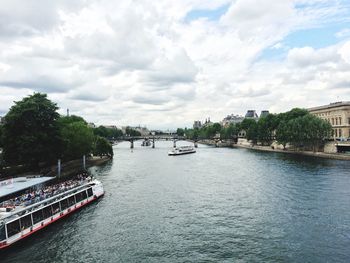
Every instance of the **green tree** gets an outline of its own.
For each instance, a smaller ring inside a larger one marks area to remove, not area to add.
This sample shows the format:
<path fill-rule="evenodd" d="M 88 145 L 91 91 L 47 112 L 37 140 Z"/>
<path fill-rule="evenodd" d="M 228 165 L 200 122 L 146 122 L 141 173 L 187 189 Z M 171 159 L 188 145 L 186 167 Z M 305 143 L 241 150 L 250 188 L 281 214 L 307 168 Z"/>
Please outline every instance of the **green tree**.
<path fill-rule="evenodd" d="M 290 128 L 287 122 L 283 121 L 279 124 L 277 131 L 276 129 L 276 139 L 279 144 L 282 144 L 284 149 L 286 148 L 287 142 L 288 144 L 291 140 L 290 132 Z"/>
<path fill-rule="evenodd" d="M 5 122 L 3 128 L 3 155 L 4 159 L 7 164 L 21 164 L 28 165 L 32 167 L 38 167 L 39 163 L 52 163 L 56 161 L 61 151 L 61 141 L 58 130 L 57 121 L 59 117 L 57 105 L 48 99 L 46 94 L 34 93 L 33 95 L 26 97 L 20 101 L 15 102 L 15 105 L 11 107 L 5 117 Z"/>
<path fill-rule="evenodd" d="M 272 114 L 268 114 L 266 117 L 262 117 L 258 120 L 257 125 L 257 133 L 258 141 L 260 141 L 263 145 L 265 144 L 269 145 L 274 140 L 275 136 L 275 131 L 277 128 L 279 123 L 279 119 L 277 115 Z"/>
<path fill-rule="evenodd" d="M 177 135 L 179 136 L 183 136 L 185 134 L 185 130 L 181 128 L 178 128 L 176 132 Z"/>
<path fill-rule="evenodd" d="M 258 126 L 256 121 L 252 119 L 245 118 L 242 122 L 241 124 L 241 128 L 246 131 L 246 136 L 247 140 L 251 140 L 254 144 L 257 142 L 258 138 Z"/>
<path fill-rule="evenodd" d="M 238 124 L 231 123 L 229 126 L 221 129 L 220 136 L 223 139 L 232 139 L 237 138 L 238 134 L 240 131 L 240 125 Z"/>
<path fill-rule="evenodd" d="M 112 146 L 107 139 L 104 138 L 99 136 L 96 136 L 96 138 L 94 148 L 94 155 L 98 155 L 100 156 L 107 155 L 112 157 L 113 155 L 113 150 Z"/>
<path fill-rule="evenodd" d="M 126 135 L 131 136 L 141 136 L 141 133 L 138 131 L 130 127 L 126 127 Z"/>
<path fill-rule="evenodd" d="M 60 121 L 60 130 L 64 148 L 62 156 L 64 160 L 71 160 L 80 158 L 84 155 L 87 155 L 91 153 L 93 146 L 94 136 L 91 128 L 87 126 L 86 122 L 80 121 L 74 121 L 70 122 L 65 119 L 62 120 L 64 121 Z M 69 118 L 68 116 L 63 118 Z"/>
<path fill-rule="evenodd" d="M 4 126 L 0 125 L 0 148 L 4 147 L 3 146 L 3 127 Z"/>

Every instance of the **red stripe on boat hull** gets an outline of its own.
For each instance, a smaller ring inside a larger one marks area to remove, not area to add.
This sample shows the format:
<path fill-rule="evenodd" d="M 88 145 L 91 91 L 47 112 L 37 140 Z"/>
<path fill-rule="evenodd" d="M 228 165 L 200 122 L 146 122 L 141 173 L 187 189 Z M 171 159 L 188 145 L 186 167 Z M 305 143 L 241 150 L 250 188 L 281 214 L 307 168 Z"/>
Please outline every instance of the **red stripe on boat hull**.
<path fill-rule="evenodd" d="M 49 221 L 49 222 L 42 225 L 31 231 L 26 234 L 22 235 L 20 238 L 13 242 L 9 244 L 0 245 L 0 250 L 3 249 L 4 249 L 27 237 L 44 228 L 62 218 L 81 208 L 86 205 L 98 199 L 104 195 L 104 193 L 97 197 L 95 197 L 89 201 L 85 202 L 84 200 L 84 204 L 80 204 L 79 206 L 70 208 L 71 210 L 66 212 L 62 215 L 61 215 L 54 219 Z M 80 201 L 79 203 L 81 203 Z"/>

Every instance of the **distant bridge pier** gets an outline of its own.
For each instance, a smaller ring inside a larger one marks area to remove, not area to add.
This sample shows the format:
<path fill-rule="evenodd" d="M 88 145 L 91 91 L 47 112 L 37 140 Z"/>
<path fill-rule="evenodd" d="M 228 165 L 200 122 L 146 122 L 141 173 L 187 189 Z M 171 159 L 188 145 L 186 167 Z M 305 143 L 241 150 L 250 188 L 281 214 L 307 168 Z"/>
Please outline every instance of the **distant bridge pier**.
<path fill-rule="evenodd" d="M 134 147 L 134 142 L 132 138 L 130 141 L 130 148 L 133 149 Z"/>
<path fill-rule="evenodd" d="M 198 145 L 197 141 L 194 141 L 194 147 L 197 148 L 198 148 Z"/>
<path fill-rule="evenodd" d="M 152 143 L 152 148 L 155 148 L 155 138 L 153 136 Z"/>
<path fill-rule="evenodd" d="M 173 144 L 173 148 L 176 148 L 176 139 L 174 137 Z"/>

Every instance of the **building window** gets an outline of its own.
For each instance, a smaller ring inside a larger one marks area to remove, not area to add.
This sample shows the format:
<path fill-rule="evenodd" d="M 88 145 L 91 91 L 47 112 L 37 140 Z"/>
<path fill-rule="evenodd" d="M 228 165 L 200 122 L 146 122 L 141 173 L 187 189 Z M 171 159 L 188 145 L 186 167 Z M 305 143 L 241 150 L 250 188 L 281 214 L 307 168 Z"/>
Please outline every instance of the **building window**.
<path fill-rule="evenodd" d="M 339 125 L 342 125 L 342 119 L 343 118 L 339 117 Z"/>
<path fill-rule="evenodd" d="M 332 120 L 331 123 L 333 126 L 334 124 L 334 118 L 330 119 Z"/>
<path fill-rule="evenodd" d="M 336 128 L 335 130 L 335 135 L 336 139 L 338 137 L 338 133 Z"/>
<path fill-rule="evenodd" d="M 348 124 L 350 124 L 350 118 L 348 118 Z"/>
<path fill-rule="evenodd" d="M 335 124 L 338 125 L 338 118 L 335 118 Z"/>
<path fill-rule="evenodd" d="M 339 129 L 339 137 L 342 137 L 342 131 L 343 130 Z"/>

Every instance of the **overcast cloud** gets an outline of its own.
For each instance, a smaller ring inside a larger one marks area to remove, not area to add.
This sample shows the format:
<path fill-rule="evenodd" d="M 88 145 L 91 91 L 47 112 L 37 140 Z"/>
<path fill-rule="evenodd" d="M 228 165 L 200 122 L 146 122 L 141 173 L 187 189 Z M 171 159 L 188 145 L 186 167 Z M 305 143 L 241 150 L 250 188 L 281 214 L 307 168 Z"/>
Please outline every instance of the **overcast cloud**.
<path fill-rule="evenodd" d="M 345 0 L 232 0 L 177 0 L 150 1 L 146 0 L 94 0 L 88 1 L 0 0 L 0 115 L 5 114 L 13 102 L 35 92 L 45 92 L 60 108 L 63 115 L 68 107 L 72 114 L 80 115 L 88 121 L 98 124 L 131 125 L 146 125 L 150 128 L 170 128 L 190 126 L 195 119 L 203 120 L 208 117 L 217 122 L 230 113 L 243 114 L 249 109 L 266 110 L 273 112 L 285 111 L 295 107 L 311 107 L 341 100 L 350 100 L 350 4 Z"/>

